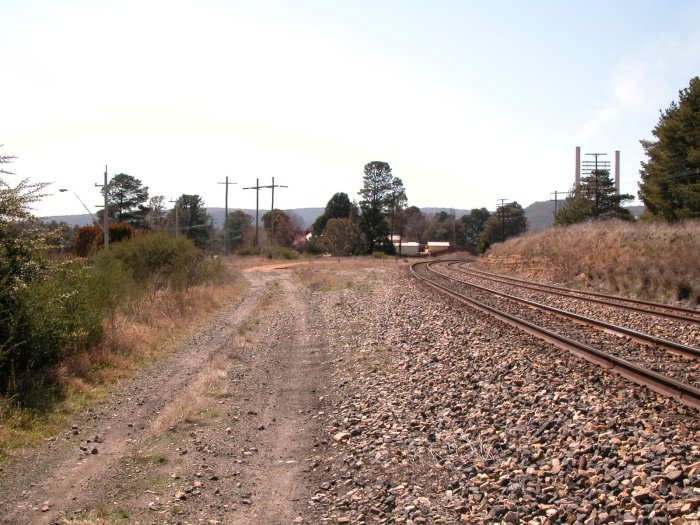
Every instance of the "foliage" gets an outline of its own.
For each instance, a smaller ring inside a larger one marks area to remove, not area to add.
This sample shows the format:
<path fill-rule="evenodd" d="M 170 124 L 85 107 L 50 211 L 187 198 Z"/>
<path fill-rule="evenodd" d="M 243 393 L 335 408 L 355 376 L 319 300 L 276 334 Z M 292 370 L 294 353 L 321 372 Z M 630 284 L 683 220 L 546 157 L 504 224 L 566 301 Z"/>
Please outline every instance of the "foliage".
<path fill-rule="evenodd" d="M 607 170 L 594 170 L 591 174 L 581 179 L 581 183 L 573 188 L 571 194 L 564 202 L 555 219 L 555 223 L 559 225 L 572 224 L 589 220 L 599 220 L 616 218 L 626 220 L 633 220 L 630 211 L 621 206 L 623 202 L 633 200 L 634 196 L 626 194 L 619 195 Z"/>
<path fill-rule="evenodd" d="M 334 256 L 358 255 L 364 252 L 366 243 L 364 235 L 357 224 L 349 218 L 335 218 L 329 220 L 323 232 L 322 243 L 323 247 Z"/>
<path fill-rule="evenodd" d="M 325 249 L 321 240 L 319 237 L 312 237 L 302 248 L 302 252 L 308 255 L 321 255 L 325 253 Z"/>
<path fill-rule="evenodd" d="M 649 218 L 673 221 L 700 217 L 700 77 L 695 77 L 690 80 L 689 87 L 680 90 L 678 104 L 674 100 L 668 109 L 662 111 L 658 123 L 652 132 L 656 140 L 642 140 L 641 143 L 648 158 L 646 163 L 642 162 L 641 179 L 639 187 L 639 196 L 646 206 L 646 212 Z"/>
<path fill-rule="evenodd" d="M 104 246 L 104 235 L 101 226 L 86 226 L 79 229 L 76 236 L 75 247 L 75 255 L 79 257 L 86 257 L 94 253 Z M 109 240 L 110 244 L 128 240 L 134 237 L 135 233 L 134 229 L 129 223 L 124 222 L 120 223 L 113 223 L 109 224 Z"/>
<path fill-rule="evenodd" d="M 485 236 L 485 240 L 480 240 L 481 246 L 490 245 L 496 242 L 502 242 L 506 239 L 524 232 L 527 230 L 527 221 L 522 206 L 515 201 L 498 207 L 495 213 L 491 215 L 484 225 L 483 235 Z"/>
<path fill-rule="evenodd" d="M 291 260 L 299 258 L 299 253 L 283 246 L 275 245 L 274 246 L 266 245 L 262 246 L 251 246 L 241 249 L 236 252 L 238 256 L 259 256 L 271 259 L 282 259 Z"/>
<path fill-rule="evenodd" d="M 144 233 L 127 242 L 110 245 L 108 250 L 103 250 L 98 253 L 95 260 L 95 264 L 98 269 L 109 267 L 116 261 L 123 266 L 131 278 L 139 287 L 155 289 L 167 288 L 186 289 L 190 286 L 199 282 L 204 261 L 204 254 L 188 239 L 181 236 L 176 237 L 163 233 Z"/>
<path fill-rule="evenodd" d="M 180 232 L 184 232 L 187 238 L 191 240 L 199 249 L 205 249 L 208 247 L 211 234 L 211 219 L 206 210 L 203 199 L 198 195 L 193 195 L 183 194 L 177 200 L 175 206 L 179 208 L 176 215 L 175 210 L 171 211 L 172 222 L 175 223 L 175 216 L 178 215 L 178 227 Z"/>
<path fill-rule="evenodd" d="M 295 221 L 292 217 L 281 210 L 276 209 L 272 212 L 266 212 L 262 218 L 263 225 L 268 235 L 272 235 L 273 223 L 274 219 L 274 244 L 280 245 L 289 248 L 293 246 L 296 232 L 299 228 Z"/>
<path fill-rule="evenodd" d="M 101 240 L 103 236 L 101 228 L 94 226 L 87 226 L 79 228 L 77 235 L 74 250 L 75 255 L 79 257 L 86 257 L 98 249 L 101 244 Z"/>
<path fill-rule="evenodd" d="M 110 216 L 114 218 L 117 222 L 127 222 L 137 228 L 143 228 L 147 223 L 147 217 L 150 209 L 143 204 L 149 200 L 148 187 L 144 187 L 141 181 L 132 176 L 122 173 L 114 176 L 108 183 L 108 201 Z M 102 188 L 103 195 L 106 188 Z"/>
<path fill-rule="evenodd" d="M 403 217 L 403 221 L 404 225 L 403 230 L 403 235 L 407 241 L 420 242 L 427 242 L 424 234 L 429 224 L 427 216 L 420 209 L 415 206 L 410 206 L 404 210 Z"/>
<path fill-rule="evenodd" d="M 427 226 L 424 232 L 425 241 L 448 241 L 454 244 L 463 237 L 463 223 L 457 220 L 455 216 L 444 211 L 436 213 L 433 217 L 429 217 L 427 221 Z"/>
<path fill-rule="evenodd" d="M 109 240 L 110 244 L 128 240 L 134 237 L 135 231 L 131 224 L 127 222 L 120 222 L 116 223 L 109 224 Z"/>
<path fill-rule="evenodd" d="M 253 217 L 240 210 L 238 210 L 229 213 L 226 223 L 226 231 L 229 237 L 229 247 L 234 250 L 242 246 L 244 242 L 246 232 L 252 227 Z"/>
<path fill-rule="evenodd" d="M 479 209 L 472 209 L 468 215 L 465 215 L 460 219 L 463 224 L 463 242 L 464 246 L 473 247 L 477 247 L 479 243 L 479 239 L 486 223 L 492 214 L 487 209 L 483 207 Z"/>
<path fill-rule="evenodd" d="M 379 243 L 384 246 L 392 244 L 388 241 L 389 229 L 384 213 L 388 206 L 392 195 L 394 177 L 388 163 L 380 161 L 372 161 L 364 166 L 363 188 L 359 192 L 362 197 L 360 204 L 361 213 L 360 226 L 367 239 L 367 252 L 372 253 Z"/>
<path fill-rule="evenodd" d="M 324 213 L 315 220 L 312 226 L 312 231 L 315 236 L 320 236 L 325 228 L 326 224 L 330 219 L 339 218 L 356 218 L 358 213 L 355 204 L 351 202 L 347 194 L 343 192 L 338 192 L 333 195 L 326 205 Z"/>
<path fill-rule="evenodd" d="M 167 221 L 166 204 L 165 196 L 161 195 L 150 197 L 148 207 L 148 212 L 145 218 L 144 228 L 160 231 L 166 228 Z"/>

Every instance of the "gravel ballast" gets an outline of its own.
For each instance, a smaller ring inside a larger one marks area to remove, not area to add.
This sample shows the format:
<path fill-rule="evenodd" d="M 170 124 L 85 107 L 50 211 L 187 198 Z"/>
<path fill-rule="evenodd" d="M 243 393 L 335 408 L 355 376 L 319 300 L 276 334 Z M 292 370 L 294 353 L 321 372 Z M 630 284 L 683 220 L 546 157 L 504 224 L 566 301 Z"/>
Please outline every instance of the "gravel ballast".
<path fill-rule="evenodd" d="M 334 355 L 336 391 L 327 426 L 329 449 L 316 458 L 326 471 L 315 495 L 309 500 L 309 522 L 354 523 L 697 523 L 700 503 L 700 426 L 697 412 L 618 377 L 430 291 L 410 278 L 404 264 L 392 269 L 367 270 L 363 286 L 331 292 L 317 292 L 317 303 Z"/>

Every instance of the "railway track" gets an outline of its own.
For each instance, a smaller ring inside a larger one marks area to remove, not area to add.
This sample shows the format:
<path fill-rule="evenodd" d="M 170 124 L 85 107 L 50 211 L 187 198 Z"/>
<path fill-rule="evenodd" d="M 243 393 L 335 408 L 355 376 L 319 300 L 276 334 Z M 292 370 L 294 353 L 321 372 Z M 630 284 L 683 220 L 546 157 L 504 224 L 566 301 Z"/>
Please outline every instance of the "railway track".
<path fill-rule="evenodd" d="M 673 397 L 690 406 L 700 408 L 700 389 L 697 384 L 700 379 L 700 349 L 688 347 L 678 357 L 668 353 L 656 338 L 640 332 L 632 336 L 626 333 L 624 337 L 611 337 L 611 334 L 620 335 L 627 329 L 608 324 L 592 327 L 589 319 L 575 319 L 570 312 L 557 312 L 552 308 L 459 280 L 438 271 L 442 263 L 419 262 L 412 265 L 410 269 L 413 276 L 435 289 L 519 329 L 575 354 L 662 394 Z M 631 339 L 644 342 L 644 344 L 633 343 Z"/>
<path fill-rule="evenodd" d="M 487 280 L 519 287 L 523 289 L 533 290 L 603 305 L 680 321 L 690 323 L 700 324 L 700 311 L 688 308 L 623 297 L 607 294 L 577 290 L 565 287 L 545 284 L 492 273 L 467 267 L 461 262 L 451 262 L 449 266 L 463 273 Z"/>

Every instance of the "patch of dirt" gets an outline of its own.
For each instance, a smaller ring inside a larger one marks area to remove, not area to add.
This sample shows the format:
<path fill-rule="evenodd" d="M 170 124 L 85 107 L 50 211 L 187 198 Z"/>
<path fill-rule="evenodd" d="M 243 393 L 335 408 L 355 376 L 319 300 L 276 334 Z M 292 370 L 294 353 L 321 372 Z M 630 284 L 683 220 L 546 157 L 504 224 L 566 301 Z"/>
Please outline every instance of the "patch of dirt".
<path fill-rule="evenodd" d="M 195 335 L 177 354 L 153 364 L 119 387 L 107 401 L 86 411 L 65 433 L 3 465 L 0 482 L 0 510 L 5 524 L 170 523 L 290 523 L 304 512 L 318 465 L 311 460 L 318 440 L 314 437 L 322 434 L 318 417 L 330 372 L 320 327 L 311 325 L 307 296 L 288 271 L 271 272 L 252 269 L 245 273 L 251 285 L 243 300 L 223 310 L 209 326 Z"/>

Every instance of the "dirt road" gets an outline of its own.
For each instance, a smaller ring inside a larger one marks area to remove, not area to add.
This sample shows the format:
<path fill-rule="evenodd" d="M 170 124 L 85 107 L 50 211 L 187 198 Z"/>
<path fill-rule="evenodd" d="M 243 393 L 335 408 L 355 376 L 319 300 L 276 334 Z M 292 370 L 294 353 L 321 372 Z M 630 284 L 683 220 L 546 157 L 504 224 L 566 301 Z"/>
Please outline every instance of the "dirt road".
<path fill-rule="evenodd" d="M 329 371 L 320 330 L 310 322 L 306 295 L 288 271 L 247 271 L 250 287 L 244 298 L 224 311 L 176 355 L 149 367 L 119 388 L 106 402 L 79 417 L 68 431 L 17 461 L 4 465 L 0 485 L 2 522 L 21 524 L 74 523 L 291 523 L 302 514 L 312 490 L 315 465 L 311 459 L 319 430 L 317 414 L 321 408 Z"/>

